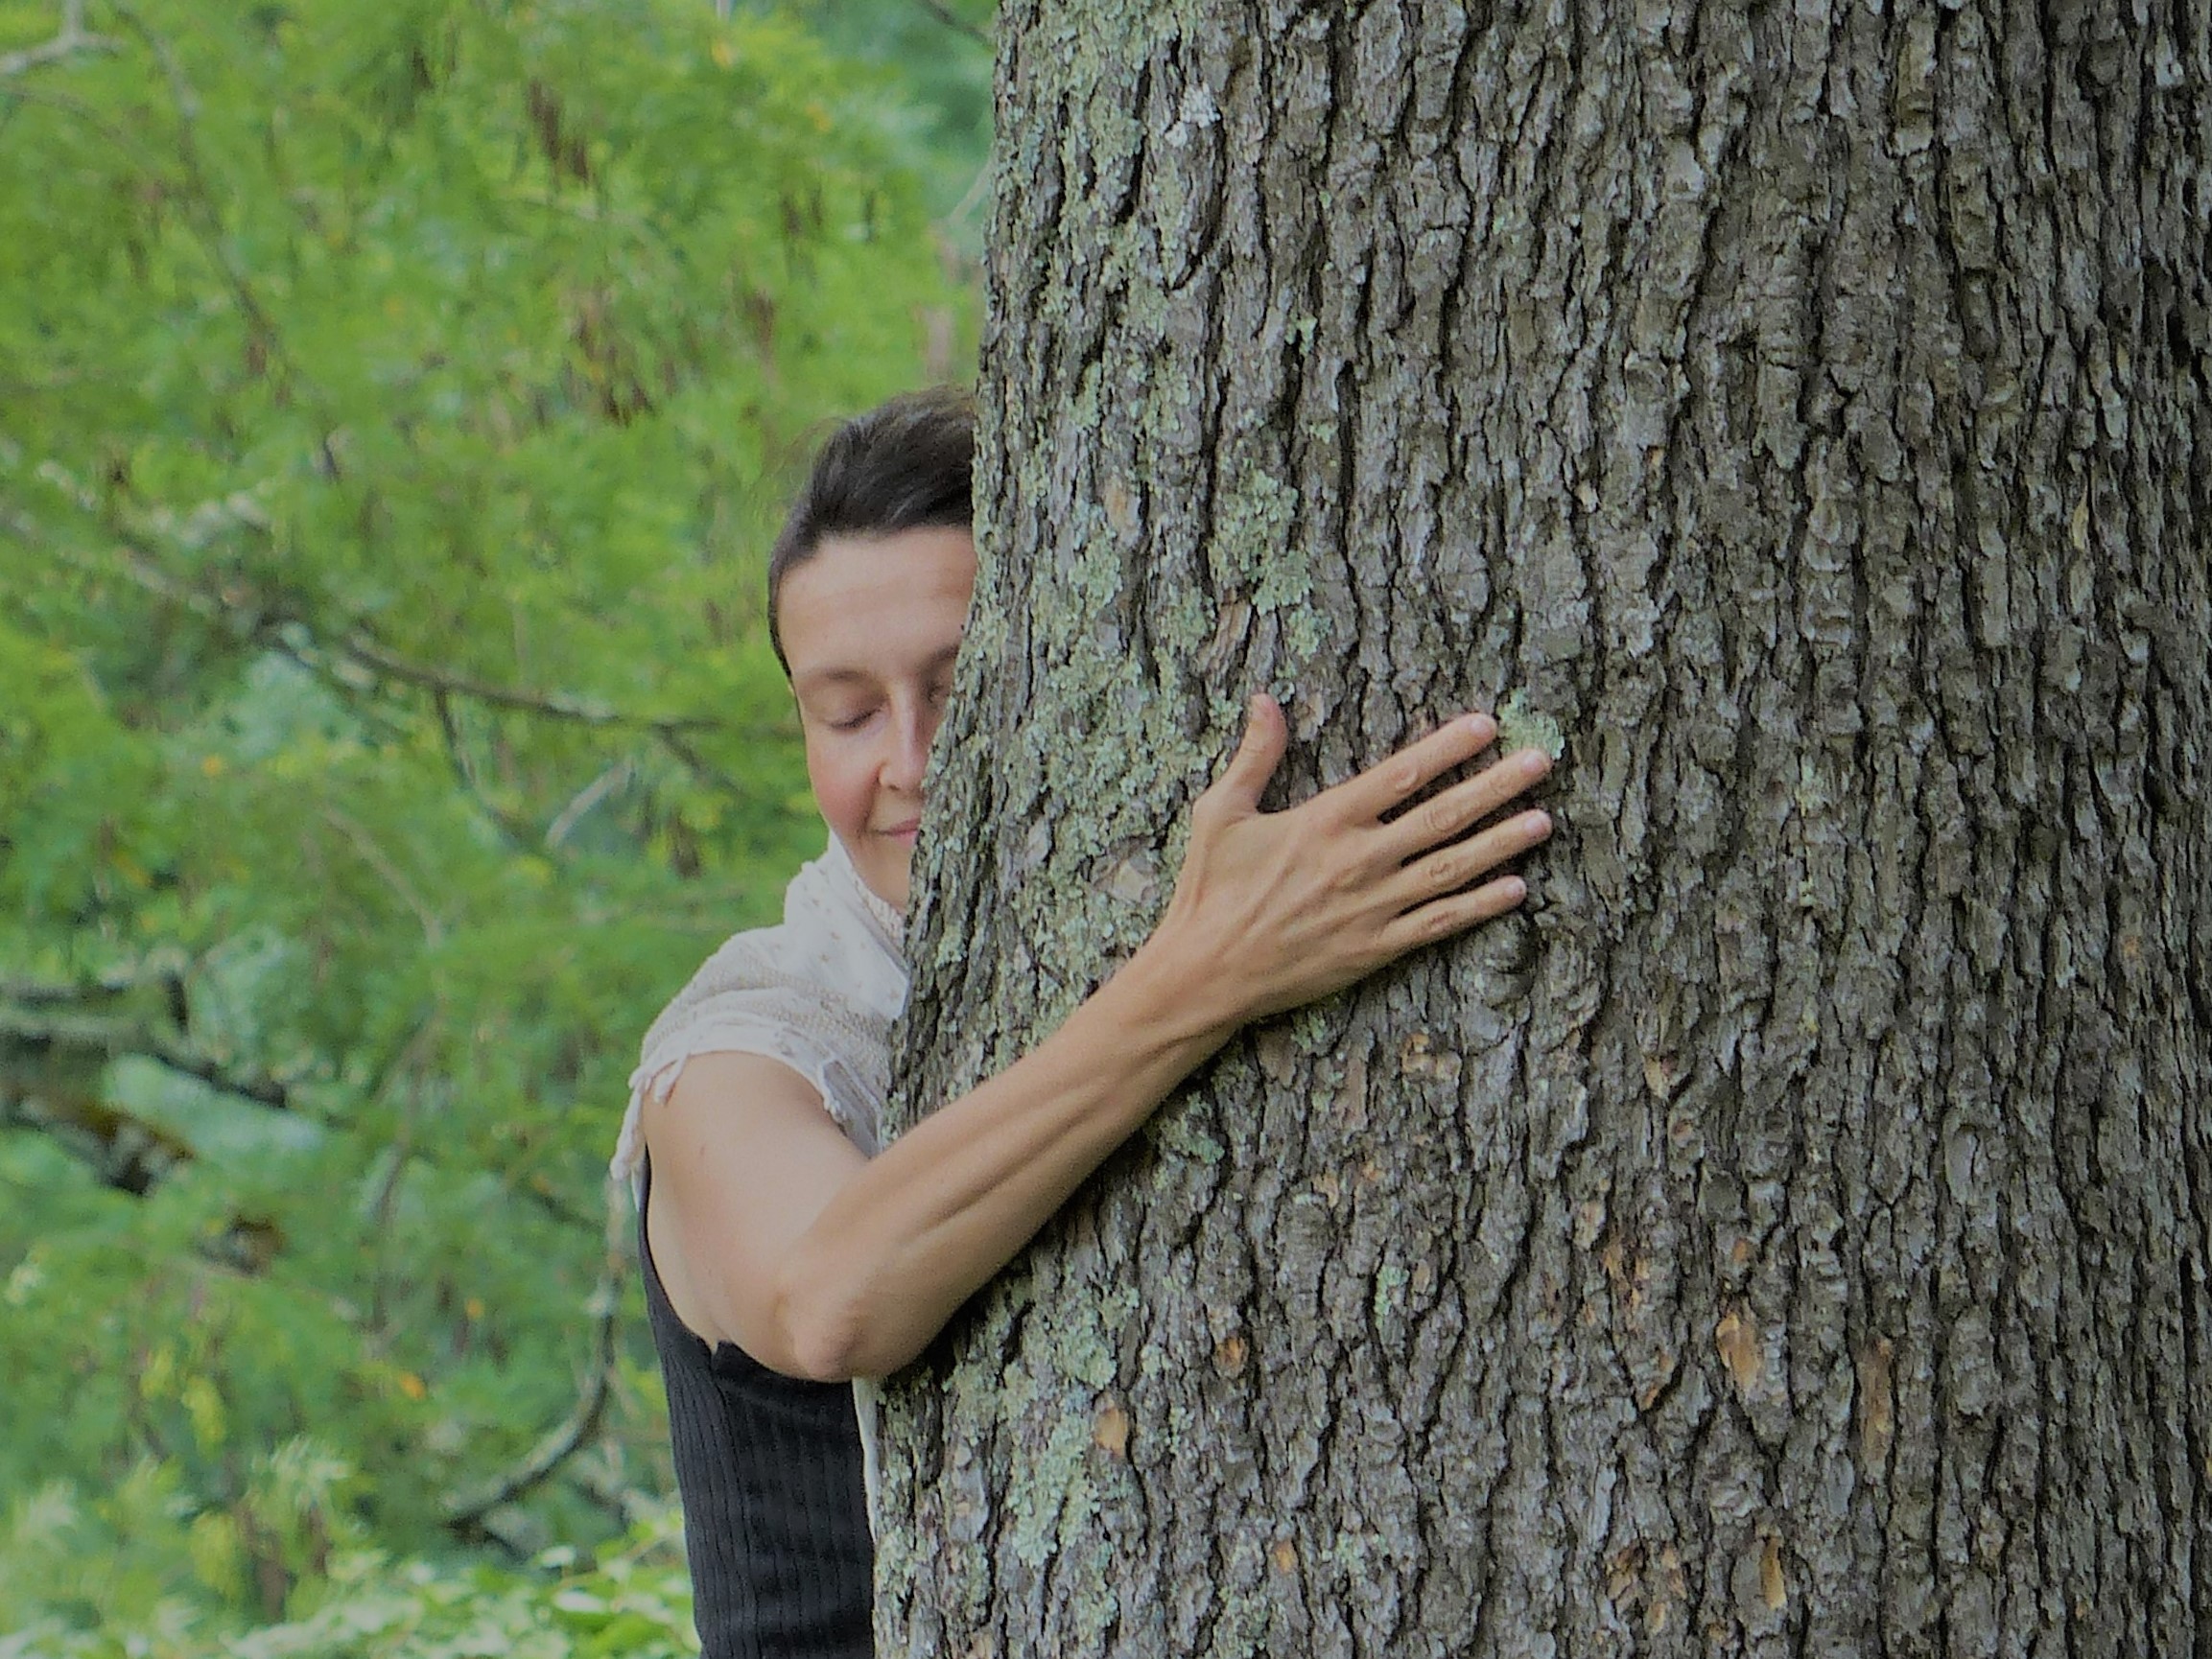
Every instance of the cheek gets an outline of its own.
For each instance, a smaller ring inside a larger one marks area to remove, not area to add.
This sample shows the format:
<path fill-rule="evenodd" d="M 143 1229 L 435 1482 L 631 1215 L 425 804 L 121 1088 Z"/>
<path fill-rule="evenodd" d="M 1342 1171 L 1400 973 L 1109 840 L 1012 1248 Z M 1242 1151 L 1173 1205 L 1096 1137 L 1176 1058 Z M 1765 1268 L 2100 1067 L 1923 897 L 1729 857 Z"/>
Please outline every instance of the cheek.
<path fill-rule="evenodd" d="M 832 829 L 850 841 L 857 838 L 864 829 L 872 802 L 869 770 L 851 754 L 840 752 L 835 744 L 810 741 L 805 751 L 810 783 L 819 810 Z"/>

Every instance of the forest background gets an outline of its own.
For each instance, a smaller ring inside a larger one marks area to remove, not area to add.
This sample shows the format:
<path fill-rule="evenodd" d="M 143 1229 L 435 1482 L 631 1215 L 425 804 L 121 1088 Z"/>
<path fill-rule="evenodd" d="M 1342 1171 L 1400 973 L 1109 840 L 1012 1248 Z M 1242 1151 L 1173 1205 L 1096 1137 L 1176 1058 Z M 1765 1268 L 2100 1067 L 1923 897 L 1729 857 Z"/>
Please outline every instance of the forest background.
<path fill-rule="evenodd" d="M 283 0 L 240 7 L 0 0 L 0 1655 L 645 1655 L 694 1650 L 658 1379 L 602 1174 L 640 1032 L 662 1001 L 729 930 L 773 918 L 788 875 L 821 844 L 758 596 L 765 545 L 819 423 L 906 386 L 971 371 L 991 112 L 983 0 L 814 0 L 718 16 L 707 0 Z"/>

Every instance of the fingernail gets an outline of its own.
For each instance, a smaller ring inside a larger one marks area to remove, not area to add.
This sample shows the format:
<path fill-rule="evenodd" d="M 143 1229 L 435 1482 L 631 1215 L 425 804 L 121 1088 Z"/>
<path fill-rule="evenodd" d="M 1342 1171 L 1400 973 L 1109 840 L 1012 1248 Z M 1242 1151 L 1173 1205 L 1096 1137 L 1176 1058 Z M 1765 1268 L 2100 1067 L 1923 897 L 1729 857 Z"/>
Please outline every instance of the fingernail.
<path fill-rule="evenodd" d="M 1522 771 L 1531 777 L 1541 777 L 1550 769 L 1551 758 L 1541 749 L 1527 749 L 1518 759 Z"/>

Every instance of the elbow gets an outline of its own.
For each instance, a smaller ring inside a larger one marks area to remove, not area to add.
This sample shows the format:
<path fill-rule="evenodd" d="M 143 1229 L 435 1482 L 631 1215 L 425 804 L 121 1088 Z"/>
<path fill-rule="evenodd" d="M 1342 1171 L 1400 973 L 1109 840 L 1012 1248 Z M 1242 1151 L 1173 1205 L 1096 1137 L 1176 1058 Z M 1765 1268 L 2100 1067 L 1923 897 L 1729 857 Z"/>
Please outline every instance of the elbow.
<path fill-rule="evenodd" d="M 787 1278 L 776 1297 L 777 1322 L 789 1373 L 809 1381 L 844 1384 L 857 1378 L 882 1375 L 912 1357 L 887 1354 L 882 1333 L 875 1329 L 859 1292 L 825 1282 L 820 1276 L 799 1273 Z"/>
<path fill-rule="evenodd" d="M 856 1373 L 854 1365 L 860 1343 L 858 1322 L 841 1299 L 823 1296 L 819 1287 L 787 1284 L 779 1289 L 774 1313 L 784 1363 L 776 1367 L 803 1380 L 829 1383 L 849 1382 Z"/>
<path fill-rule="evenodd" d="M 788 1351 L 794 1374 L 803 1379 L 822 1383 L 845 1383 L 865 1372 L 860 1364 L 860 1344 L 852 1331 L 831 1320 L 801 1320 L 788 1327 Z"/>

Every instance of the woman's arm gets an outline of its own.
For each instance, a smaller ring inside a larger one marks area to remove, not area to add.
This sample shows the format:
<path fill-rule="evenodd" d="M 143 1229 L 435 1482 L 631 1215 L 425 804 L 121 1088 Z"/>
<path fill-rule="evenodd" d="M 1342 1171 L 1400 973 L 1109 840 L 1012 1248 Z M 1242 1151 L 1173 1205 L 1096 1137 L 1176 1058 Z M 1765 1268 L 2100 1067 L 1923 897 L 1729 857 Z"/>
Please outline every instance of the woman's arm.
<path fill-rule="evenodd" d="M 1004 1072 L 927 1118 L 871 1161 L 847 1143 L 803 1078 L 765 1057 L 717 1053 L 693 1060 L 667 1102 L 646 1117 L 655 1182 L 649 1236 L 677 1310 L 706 1338 L 727 1338 L 772 1369 L 831 1380 L 885 1373 L 912 1360 L 968 1297 L 1012 1257 L 1112 1151 L 1241 1024 L 1335 992 L 1418 946 L 1443 939 L 1517 906 L 1525 892 L 1518 878 L 1481 879 L 1549 833 L 1549 818 L 1533 810 L 1475 828 L 1545 774 L 1541 752 L 1519 752 L 1387 823 L 1384 816 L 1494 741 L 1487 716 L 1462 717 L 1366 773 L 1288 811 L 1262 814 L 1257 805 L 1287 741 L 1282 715 L 1270 699 L 1257 699 L 1245 740 L 1221 780 L 1197 802 L 1185 865 L 1166 914 L 1149 941 L 1052 1035 Z"/>

